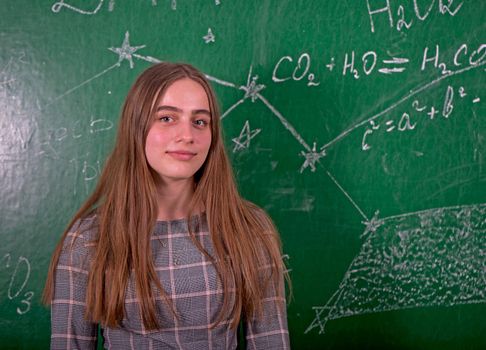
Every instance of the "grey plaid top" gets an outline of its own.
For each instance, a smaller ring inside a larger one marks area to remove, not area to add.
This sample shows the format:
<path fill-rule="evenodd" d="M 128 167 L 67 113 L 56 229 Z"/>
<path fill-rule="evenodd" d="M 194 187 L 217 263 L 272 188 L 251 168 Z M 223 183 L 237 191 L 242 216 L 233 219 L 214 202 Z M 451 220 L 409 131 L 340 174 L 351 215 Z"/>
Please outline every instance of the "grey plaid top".
<path fill-rule="evenodd" d="M 142 325 L 133 278 L 129 279 L 126 293 L 125 308 L 125 317 L 118 328 L 102 328 L 105 349 L 195 349 L 235 349 L 237 345 L 237 331 L 230 329 L 230 320 L 221 322 L 217 327 L 210 329 L 210 325 L 216 318 L 222 306 L 222 288 L 214 266 L 197 248 L 193 243 L 188 232 L 187 219 L 168 221 L 158 221 L 151 239 L 152 252 L 156 270 L 164 289 L 172 301 L 180 317 L 176 318 L 162 299 L 158 297 L 156 304 L 158 321 L 161 328 L 155 331 L 146 331 Z M 90 258 L 96 233 L 92 226 L 95 217 L 91 217 L 75 224 L 66 238 L 56 271 L 55 290 L 51 310 L 51 349 L 96 349 L 97 339 L 97 324 L 85 320 L 85 297 Z M 248 349 L 290 349 L 284 298 L 278 298 L 274 285 L 267 292 L 263 319 L 246 320 L 245 335 Z M 194 217 L 197 237 L 209 254 L 214 255 L 205 215 Z"/>

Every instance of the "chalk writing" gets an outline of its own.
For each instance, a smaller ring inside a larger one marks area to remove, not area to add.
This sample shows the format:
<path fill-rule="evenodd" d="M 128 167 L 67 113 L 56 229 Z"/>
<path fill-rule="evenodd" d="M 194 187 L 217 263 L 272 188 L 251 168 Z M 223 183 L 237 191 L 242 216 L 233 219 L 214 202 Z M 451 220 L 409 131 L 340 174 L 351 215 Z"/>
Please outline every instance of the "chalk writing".
<path fill-rule="evenodd" d="M 414 20 L 425 21 L 434 9 L 443 15 L 455 16 L 460 10 L 464 3 L 463 1 L 447 0 L 431 0 L 428 2 L 428 6 L 417 0 L 413 0 L 413 10 L 409 8 L 405 8 L 401 3 L 396 10 L 396 11 L 392 8 L 390 0 L 366 0 L 366 7 L 370 22 L 370 29 L 373 34 L 375 31 L 375 21 L 378 16 L 386 16 L 388 20 L 389 27 L 401 31 L 410 29 L 414 23 Z M 410 6 L 410 0 L 405 3 Z"/>
<path fill-rule="evenodd" d="M 13 50 L 9 52 L 10 56 L 5 64 L 0 67 L 0 99 L 0 107 L 2 111 L 2 118 L 0 118 L 0 160 L 4 161 L 9 160 L 17 160 L 28 155 L 28 147 L 32 144 L 37 127 L 37 123 L 36 119 L 32 117 L 30 109 L 22 99 L 22 96 L 26 88 L 22 80 L 18 78 L 20 73 L 29 63 L 30 59 L 23 50 Z"/>
<path fill-rule="evenodd" d="M 207 79 L 223 86 L 243 90 L 245 95 L 222 114 L 221 119 L 225 118 L 234 110 L 248 99 L 255 103 L 258 99 L 265 104 L 281 123 L 304 148 L 299 154 L 305 159 L 300 169 L 301 174 L 308 167 L 312 172 L 316 172 L 316 163 L 327 154 L 327 149 L 361 126 L 368 125 L 362 138 L 361 149 L 367 152 L 371 147 L 368 141 L 371 134 L 380 128 L 380 124 L 375 119 L 387 114 L 406 101 L 437 84 L 442 80 L 482 66 L 486 63 L 486 45 L 481 45 L 467 57 L 468 49 L 467 44 L 461 44 L 451 59 L 453 66 L 461 68 L 454 71 L 444 71 L 445 62 L 439 62 L 438 45 L 435 55 L 431 58 L 428 53 L 428 47 L 425 48 L 421 67 L 423 71 L 427 62 L 432 62 L 442 73 L 441 77 L 419 87 L 389 107 L 372 117 L 358 123 L 344 131 L 334 139 L 317 149 L 315 142 L 312 149 L 290 123 L 262 94 L 267 85 L 258 83 L 259 76 L 253 74 L 253 67 L 250 66 L 246 84 L 238 85 L 206 74 Z M 307 76 L 308 86 L 318 86 L 318 80 L 315 74 L 309 72 L 311 65 L 311 59 L 309 53 L 303 53 L 299 57 L 290 75 L 282 75 L 281 67 L 285 63 L 292 63 L 293 59 L 289 56 L 285 56 L 278 60 L 273 70 L 272 79 L 275 83 L 280 83 L 290 80 L 298 81 Z M 387 75 L 394 73 L 403 73 L 407 65 L 412 64 L 407 57 L 388 56 L 380 60 L 382 66 L 378 66 L 379 56 L 376 51 L 367 51 L 361 56 L 362 68 L 365 77 L 375 71 Z M 133 58 L 153 63 L 162 61 L 151 56 L 142 56 L 135 52 L 146 47 L 145 45 L 131 46 L 129 42 L 129 34 L 127 30 L 121 47 L 108 49 L 118 54 L 118 62 L 61 95 L 54 100 L 62 97 L 98 77 L 107 73 L 112 69 L 120 67 L 121 62 L 128 60 L 131 68 L 135 67 Z M 409 112 L 402 112 L 398 120 L 386 120 L 383 129 L 388 132 L 397 131 L 411 131 L 415 129 L 416 123 Z M 351 54 L 345 53 L 342 71 L 344 76 L 350 73 L 356 80 L 362 76 L 355 66 L 355 52 L 351 50 Z M 447 116 L 452 112 L 453 106 L 452 101 L 453 95 L 449 89 L 443 108 Z M 330 72 L 334 71 L 336 63 L 333 56 L 331 62 L 326 65 Z M 432 118 L 437 110 L 434 106 L 430 111 Z M 476 98 L 476 103 L 480 101 Z"/>
<path fill-rule="evenodd" d="M 472 51 L 468 58 L 467 56 L 468 48 L 467 44 L 463 44 L 455 51 L 452 62 L 453 67 L 459 67 L 465 64 L 472 65 L 470 66 L 480 65 L 486 61 L 486 44 L 481 44 L 477 49 Z M 453 72 L 448 68 L 450 66 L 449 63 L 439 60 L 439 52 L 440 50 L 439 45 L 435 45 L 434 53 L 430 54 L 429 51 L 429 47 L 425 47 L 421 67 L 422 71 L 426 69 L 430 63 L 434 67 L 439 69 L 444 76 Z"/>
<path fill-rule="evenodd" d="M 10 276 L 7 292 L 7 299 L 18 301 L 21 305 L 16 308 L 16 312 L 20 315 L 23 315 L 31 310 L 31 301 L 34 295 L 34 292 L 30 291 L 23 293 L 29 281 L 31 270 L 30 261 L 21 255 L 17 260 L 14 268 L 12 265 L 12 258 L 10 252 L 2 256 L 0 268 L 2 269 L 11 270 L 12 266 L 14 271 L 9 272 Z"/>
<path fill-rule="evenodd" d="M 18 156 L 26 153 L 28 147 L 32 142 L 36 127 L 36 122 L 27 118 L 13 121 L 9 120 L 0 120 L 0 159 L 4 160 L 17 158 Z"/>
<path fill-rule="evenodd" d="M 390 55 L 389 52 L 382 53 L 374 50 L 369 50 L 362 53 L 352 50 L 343 54 L 343 58 L 337 63 L 335 55 L 324 65 L 330 73 L 341 70 L 342 76 L 358 79 L 376 74 L 391 75 L 402 74 L 408 69 L 419 69 L 423 71 L 433 68 L 443 75 L 452 74 L 453 70 L 460 67 L 482 65 L 486 60 L 486 44 L 482 44 L 472 51 L 464 42 L 450 54 L 450 49 L 447 57 L 441 57 L 439 44 L 432 48 L 424 47 L 421 62 L 413 62 L 407 57 Z M 305 77 L 306 85 L 311 87 L 320 85 L 318 73 L 311 72 L 311 57 L 309 53 L 304 53 L 299 56 L 297 62 L 293 65 L 294 59 L 290 56 L 282 56 L 275 65 L 272 72 L 272 82 L 277 83 L 283 83 L 289 81 L 302 81 Z M 314 64 L 319 72 L 319 62 Z"/>
<path fill-rule="evenodd" d="M 394 103 L 384 110 L 374 115 L 373 116 L 355 124 L 355 125 L 347 129 L 335 138 L 320 148 L 323 150 L 327 149 L 335 144 L 351 133 L 351 132 L 364 125 L 370 125 L 372 128 L 364 132 L 367 133 L 366 137 L 372 132 L 373 127 L 376 129 L 376 119 L 380 118 L 396 108 L 400 105 L 414 97 L 420 93 L 436 85 L 443 80 L 457 75 L 462 74 L 473 69 L 476 69 L 484 65 L 486 62 L 482 61 L 480 64 L 469 66 L 463 68 L 442 76 L 430 82 L 410 91 L 410 93 L 406 95 L 396 102 Z M 366 144 L 366 143 L 362 143 L 362 149 L 366 150 L 370 148 Z M 453 102 L 449 101 L 446 105 L 448 106 Z M 451 97 L 449 95 L 449 100 Z"/>
<path fill-rule="evenodd" d="M 83 15 L 96 15 L 100 10 L 105 0 L 89 1 L 88 5 L 84 4 L 78 5 L 76 0 L 69 1 L 72 3 L 67 3 L 66 0 L 60 0 L 56 2 L 51 6 L 52 12 L 57 13 L 64 9 Z M 112 13 L 115 8 L 115 0 L 109 0 L 108 5 L 108 11 Z M 177 0 L 170 0 L 170 6 L 173 11 L 177 10 Z M 158 5 L 157 0 L 149 0 L 152 6 L 153 7 Z M 214 0 L 214 4 L 217 6 L 221 4 L 221 0 Z"/>
<path fill-rule="evenodd" d="M 74 180 L 73 191 L 73 195 L 77 195 L 77 190 L 79 185 L 79 181 L 81 178 L 83 188 L 84 190 L 84 194 L 89 194 L 97 180 L 101 174 L 101 162 L 98 160 L 92 162 L 86 159 L 79 159 L 89 157 L 89 153 L 83 157 L 70 159 L 69 162 L 73 167 L 74 173 L 73 182 Z"/>
<path fill-rule="evenodd" d="M 292 57 L 288 56 L 284 56 L 278 61 L 273 70 L 272 79 L 274 82 L 278 83 L 286 81 L 292 79 L 295 81 L 299 81 L 306 77 L 307 79 L 307 86 L 318 86 L 321 84 L 315 81 L 316 78 L 314 73 L 310 73 L 309 70 L 311 66 L 311 59 L 309 53 L 304 53 L 300 55 L 291 76 L 280 76 L 278 73 L 280 66 L 285 62 L 293 63 Z"/>
<path fill-rule="evenodd" d="M 410 131 L 415 130 L 420 120 L 424 120 L 423 116 L 426 116 L 430 120 L 434 120 L 438 115 L 447 120 L 451 115 L 454 109 L 454 102 L 455 90 L 451 85 L 448 85 L 444 94 L 442 106 L 428 106 L 420 103 L 419 100 L 414 100 L 411 105 L 416 112 L 422 112 L 412 115 L 412 111 L 407 112 L 403 112 L 397 121 L 392 118 L 380 123 L 375 119 L 369 120 L 369 124 L 365 130 L 362 137 L 361 149 L 364 151 L 369 151 L 372 147 L 369 142 L 371 135 L 376 134 L 379 130 L 386 133 Z M 461 98 L 468 96 L 463 86 L 458 89 L 459 93 L 457 96 Z"/>
<path fill-rule="evenodd" d="M 51 128 L 46 131 L 46 136 L 41 139 L 39 155 L 49 158 L 56 159 L 60 159 L 59 150 L 64 142 L 69 139 L 74 140 L 78 140 L 111 130 L 114 126 L 113 122 L 104 118 L 96 118 L 95 116 L 91 116 L 89 122 L 87 123 L 83 120 L 77 120 L 69 127 L 62 126 L 57 128 Z"/>

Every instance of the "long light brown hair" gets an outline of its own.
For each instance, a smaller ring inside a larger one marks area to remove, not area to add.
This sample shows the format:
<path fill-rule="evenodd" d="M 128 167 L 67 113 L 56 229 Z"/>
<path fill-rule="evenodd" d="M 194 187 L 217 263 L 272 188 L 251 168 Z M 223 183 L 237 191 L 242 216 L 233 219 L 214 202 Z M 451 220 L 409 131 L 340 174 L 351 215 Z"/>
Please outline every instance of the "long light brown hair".
<path fill-rule="evenodd" d="M 169 63 L 160 63 L 150 67 L 140 75 L 129 91 L 122 110 L 115 146 L 107 161 L 94 191 L 74 216 L 65 231 L 52 256 L 43 297 L 43 302 L 49 305 L 54 295 L 55 273 L 65 238 L 76 221 L 96 213 L 97 223 L 97 236 L 90 266 L 86 296 L 86 318 L 110 327 L 117 326 L 123 318 L 126 288 L 132 269 L 143 325 L 147 330 L 158 329 L 154 294 L 151 286 L 155 286 L 172 311 L 176 313 L 156 273 L 151 252 L 150 240 L 157 218 L 158 208 L 154 175 L 146 160 L 145 151 L 146 136 L 154 118 L 156 104 L 171 84 L 179 79 L 188 78 L 200 84 L 206 91 L 210 104 L 212 141 L 206 161 L 195 175 L 195 191 L 191 202 L 188 218 L 196 213 L 196 208 L 204 207 L 216 257 L 210 256 L 203 248 L 190 229 L 193 242 L 214 264 L 223 287 L 223 302 L 221 310 L 213 326 L 224 320 L 231 320 L 231 327 L 236 328 L 242 315 L 248 318 L 261 316 L 266 288 L 273 283 L 283 301 L 284 286 L 281 278 L 285 271 L 281 256 L 281 243 L 272 221 L 261 209 L 241 198 L 236 186 L 231 166 L 224 147 L 220 123 L 220 114 L 214 92 L 203 74 L 189 64 Z"/>

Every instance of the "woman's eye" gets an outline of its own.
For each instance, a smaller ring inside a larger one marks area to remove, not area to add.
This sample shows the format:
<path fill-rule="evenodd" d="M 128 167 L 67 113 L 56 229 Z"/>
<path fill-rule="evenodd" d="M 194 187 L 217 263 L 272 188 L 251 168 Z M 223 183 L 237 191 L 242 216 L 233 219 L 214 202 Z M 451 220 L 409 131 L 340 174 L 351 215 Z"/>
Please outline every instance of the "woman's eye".
<path fill-rule="evenodd" d="M 159 120 L 163 122 L 168 122 L 172 121 L 172 117 L 168 116 L 163 116 L 159 117 Z"/>
<path fill-rule="evenodd" d="M 195 123 L 197 126 L 205 126 L 209 123 L 207 121 L 200 119 L 198 120 L 196 120 Z"/>

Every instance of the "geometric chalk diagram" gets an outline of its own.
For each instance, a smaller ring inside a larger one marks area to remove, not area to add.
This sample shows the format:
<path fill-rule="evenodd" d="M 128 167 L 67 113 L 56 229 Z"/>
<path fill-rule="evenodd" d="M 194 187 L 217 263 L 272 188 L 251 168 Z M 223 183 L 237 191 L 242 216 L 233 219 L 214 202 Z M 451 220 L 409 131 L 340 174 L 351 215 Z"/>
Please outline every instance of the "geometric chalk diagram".
<path fill-rule="evenodd" d="M 418 307 L 443 306 L 482 303 L 486 302 L 486 204 L 433 209 L 375 220 L 375 224 L 365 233 L 367 237 L 360 250 L 349 266 L 338 289 L 323 307 L 314 307 L 315 317 L 305 334 L 315 328 L 322 334 L 328 321 L 344 317 Z"/>
<path fill-rule="evenodd" d="M 447 306 L 486 302 L 486 203 L 466 206 L 433 209 L 381 218 L 378 212 L 370 219 L 327 169 L 323 169 L 325 173 L 353 205 L 363 218 L 365 240 L 360 250 L 349 266 L 338 289 L 324 306 L 314 306 L 315 317 L 304 333 L 317 329 L 322 334 L 328 321 L 349 316 L 417 307 L 442 305 Z M 329 149 L 356 130 L 367 127 L 363 139 L 363 151 L 369 146 L 364 139 L 378 129 L 378 121 L 397 107 L 416 98 L 420 93 L 436 86 L 448 78 L 485 66 L 486 60 L 481 61 L 447 73 L 414 89 L 382 111 L 357 121 L 331 140 L 318 148 L 315 141 L 311 147 L 291 124 L 261 93 L 267 86 L 258 82 L 259 76 L 255 75 L 250 67 L 246 83 L 238 85 L 206 74 L 206 78 L 216 84 L 243 91 L 243 97 L 221 114 L 221 119 L 227 118 L 232 111 L 248 100 L 262 102 L 303 148 L 299 155 L 304 158 L 300 173 L 308 169 L 315 172 L 321 158 L 325 157 Z M 133 58 L 152 63 L 163 62 L 155 57 L 137 54 L 145 45 L 131 47 L 127 30 L 121 47 L 108 49 L 118 55 L 118 62 L 51 100 L 44 108 L 112 70 L 121 67 L 121 63 L 126 60 L 133 69 Z M 415 127 L 408 118 L 403 118 L 402 128 L 411 130 Z M 443 115 L 446 119 L 452 108 L 452 99 L 447 101 Z M 418 112 L 424 110 L 426 106 L 418 106 L 416 99 L 413 104 Z M 253 135 L 248 125 L 248 143 Z M 451 86 L 447 89 L 449 98 Z M 386 126 L 392 128 L 387 121 Z"/>

